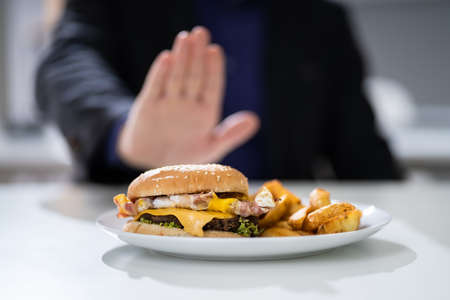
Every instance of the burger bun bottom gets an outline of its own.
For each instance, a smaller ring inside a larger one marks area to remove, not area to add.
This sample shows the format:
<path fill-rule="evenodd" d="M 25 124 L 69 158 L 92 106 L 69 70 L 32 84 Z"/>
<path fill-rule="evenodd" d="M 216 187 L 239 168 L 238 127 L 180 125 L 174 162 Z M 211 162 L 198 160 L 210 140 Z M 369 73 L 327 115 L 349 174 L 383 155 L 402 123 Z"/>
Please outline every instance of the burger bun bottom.
<path fill-rule="evenodd" d="M 126 223 L 123 229 L 123 231 L 127 232 L 152 235 L 165 236 L 190 237 L 194 236 L 178 228 L 170 228 L 162 226 L 155 224 L 148 224 L 140 222 L 135 221 L 131 221 Z M 221 238 L 239 238 L 243 236 L 232 232 L 220 231 L 211 231 L 207 230 L 209 231 L 204 231 L 204 237 Z"/>

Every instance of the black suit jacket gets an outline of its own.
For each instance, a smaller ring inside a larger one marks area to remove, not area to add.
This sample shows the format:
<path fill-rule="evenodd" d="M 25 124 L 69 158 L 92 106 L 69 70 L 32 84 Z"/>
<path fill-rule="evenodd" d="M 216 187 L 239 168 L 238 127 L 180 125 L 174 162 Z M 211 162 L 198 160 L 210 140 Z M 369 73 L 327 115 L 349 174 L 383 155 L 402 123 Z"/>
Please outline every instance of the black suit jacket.
<path fill-rule="evenodd" d="M 267 119 L 263 126 L 267 142 L 266 174 L 261 174 L 263 178 L 311 179 L 315 177 L 315 169 L 318 161 L 328 161 L 338 179 L 396 179 L 401 177 L 385 141 L 378 135 L 374 123 L 374 115 L 362 90 L 364 71 L 360 55 L 351 32 L 346 14 L 343 8 L 334 3 L 316 0 L 296 1 L 266 1 L 268 20 L 267 43 L 263 49 L 265 58 L 265 87 Z M 91 0 L 74 0 L 69 2 L 61 21 L 54 33 L 54 39 L 37 72 L 37 100 L 43 111 L 57 122 L 70 145 L 83 177 L 91 180 L 108 182 L 127 181 L 136 176 L 137 172 L 108 165 L 104 157 L 106 139 L 113 123 L 129 110 L 135 96 L 140 89 L 150 65 L 161 50 L 170 48 L 174 37 L 179 31 L 189 29 L 196 25 L 193 1 L 182 0 L 150 1 Z"/>

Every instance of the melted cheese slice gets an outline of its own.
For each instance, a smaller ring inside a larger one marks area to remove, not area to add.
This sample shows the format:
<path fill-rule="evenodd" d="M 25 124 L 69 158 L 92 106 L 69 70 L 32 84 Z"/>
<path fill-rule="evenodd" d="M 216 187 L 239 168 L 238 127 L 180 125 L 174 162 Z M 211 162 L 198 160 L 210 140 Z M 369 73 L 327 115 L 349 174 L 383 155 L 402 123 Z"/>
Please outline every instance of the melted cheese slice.
<path fill-rule="evenodd" d="M 211 211 L 217 211 L 227 213 L 232 213 L 232 206 L 234 202 L 238 201 L 238 199 L 234 198 L 220 198 L 214 193 L 213 192 L 213 197 L 210 201 L 208 205 L 208 210 Z"/>
<path fill-rule="evenodd" d="M 149 209 L 142 212 L 137 215 L 134 220 L 138 221 L 141 215 L 146 213 L 157 216 L 161 216 L 172 215 L 176 217 L 184 227 L 184 231 L 192 235 L 201 237 L 204 235 L 203 228 L 206 224 L 210 222 L 213 218 L 222 219 L 226 219 L 234 217 L 234 215 L 229 213 L 218 212 L 208 211 L 198 211 L 186 209 L 178 208 L 161 208 L 159 209 Z"/>

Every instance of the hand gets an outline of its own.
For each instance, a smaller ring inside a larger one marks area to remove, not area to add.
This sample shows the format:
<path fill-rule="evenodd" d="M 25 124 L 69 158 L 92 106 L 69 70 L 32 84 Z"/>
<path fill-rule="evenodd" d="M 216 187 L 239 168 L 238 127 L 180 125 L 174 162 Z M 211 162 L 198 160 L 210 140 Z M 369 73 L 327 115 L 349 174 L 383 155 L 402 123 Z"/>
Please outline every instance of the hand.
<path fill-rule="evenodd" d="M 120 157 L 127 163 L 135 167 L 146 169 L 165 165 L 185 163 L 207 163 L 220 161 L 225 155 L 246 141 L 255 134 L 259 127 L 259 119 L 254 113 L 243 111 L 231 115 L 220 123 L 224 84 L 224 54 L 219 46 L 210 44 L 209 32 L 204 27 L 195 27 L 191 33 L 183 32 L 179 33 L 175 40 L 172 51 L 162 51 L 152 65 L 142 88 L 133 105 L 119 136 L 117 148 Z"/>

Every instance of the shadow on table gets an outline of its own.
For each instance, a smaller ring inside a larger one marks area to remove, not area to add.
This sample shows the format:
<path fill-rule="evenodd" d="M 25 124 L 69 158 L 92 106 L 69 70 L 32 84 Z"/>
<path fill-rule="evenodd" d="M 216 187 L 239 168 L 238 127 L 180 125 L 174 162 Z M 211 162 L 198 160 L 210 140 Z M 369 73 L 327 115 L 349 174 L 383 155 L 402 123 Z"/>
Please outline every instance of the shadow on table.
<path fill-rule="evenodd" d="M 127 273 L 132 278 L 138 279 L 144 277 L 171 285 L 192 288 L 223 290 L 233 290 L 259 287 L 276 286 L 286 289 L 301 292 L 313 291 L 331 294 L 336 293 L 329 283 L 345 278 L 363 276 L 363 275 L 392 272 L 413 262 L 417 256 L 414 251 L 400 244 L 374 238 L 362 242 L 339 248 L 324 254 L 296 259 L 277 260 L 253 262 L 216 262 L 185 259 L 166 256 L 141 248 L 130 246 L 123 246 L 112 249 L 103 255 L 102 260 L 108 266 Z"/>

